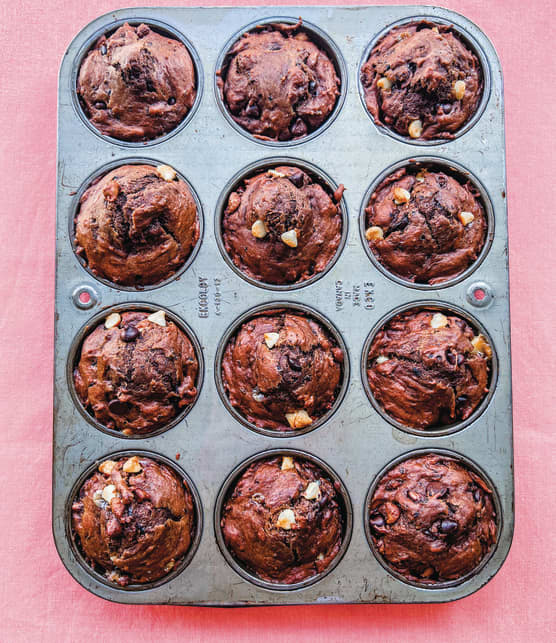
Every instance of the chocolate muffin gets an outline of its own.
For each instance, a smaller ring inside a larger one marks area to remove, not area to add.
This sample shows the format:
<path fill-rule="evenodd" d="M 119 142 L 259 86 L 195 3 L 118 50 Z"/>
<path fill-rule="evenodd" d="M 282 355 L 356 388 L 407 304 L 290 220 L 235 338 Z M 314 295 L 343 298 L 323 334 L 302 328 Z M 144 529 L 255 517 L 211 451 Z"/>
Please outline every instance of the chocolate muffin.
<path fill-rule="evenodd" d="M 338 554 L 342 543 L 344 521 L 339 498 L 334 484 L 318 466 L 304 459 L 287 456 L 280 456 L 258 461 L 250 465 L 233 487 L 223 507 L 221 525 L 224 541 L 234 557 L 252 573 L 265 581 L 284 584 L 298 583 L 324 571 Z"/>
<path fill-rule="evenodd" d="M 109 580 L 123 586 L 133 583 L 149 583 L 157 580 L 169 573 L 188 551 L 192 541 L 196 519 L 191 492 L 185 482 L 169 467 L 144 456 L 133 456 L 112 460 L 104 460 L 97 469 L 82 485 L 72 506 L 72 526 L 76 543 L 90 565 Z"/>
<path fill-rule="evenodd" d="M 177 40 L 159 34 L 146 25 L 132 26 L 126 23 L 109 36 L 102 36 L 88 53 L 81 64 L 77 81 L 77 94 L 82 107 L 91 124 L 103 134 L 120 140 L 131 141 L 148 141 L 170 132 L 181 122 L 193 106 L 196 95 L 196 74 L 190 54 L 184 45 Z"/>
<path fill-rule="evenodd" d="M 475 569 L 492 548 L 497 538 L 497 520 L 491 490 L 484 480 L 457 460 L 443 455 L 427 454 L 405 460 L 386 473 L 377 485 L 370 504 L 370 533 L 376 549 L 391 568 L 411 581 L 428 584 L 457 580 Z"/>
<path fill-rule="evenodd" d="M 456 315 L 426 310 L 413 309 L 396 315 L 379 331 L 372 342 L 368 357 L 367 377 L 370 388 L 375 398 L 387 414 L 402 424 L 419 429 L 439 428 L 468 418 L 479 405 L 488 391 L 492 350 L 482 334 L 477 334 L 467 321 Z"/>
<path fill-rule="evenodd" d="M 302 138 L 322 125 L 334 109 L 339 93 L 340 80 L 328 55 L 314 43 L 306 32 L 301 30 L 301 20 L 297 25 L 277 24 L 268 24 L 242 35 L 226 55 L 222 68 L 218 73 L 218 80 L 223 100 L 235 122 L 259 139 L 284 141 Z"/>
<path fill-rule="evenodd" d="M 196 383 L 198 371 L 198 363 L 192 343 L 180 328 L 165 318 L 164 310 L 153 313 L 134 311 L 132 312 L 112 313 L 85 338 L 73 375 L 76 392 L 84 407 L 101 425 L 120 431 L 126 435 L 146 434 L 166 425 L 194 400 L 197 394 Z"/>
<path fill-rule="evenodd" d="M 75 220 L 75 249 L 91 272 L 118 285 L 140 287 L 160 283 L 176 272 L 186 261 L 199 239 L 199 223 L 196 204 L 188 187 L 177 175 L 174 169 L 166 165 L 123 165 L 109 172 L 90 186 L 83 194 Z"/>
<path fill-rule="evenodd" d="M 483 79 L 481 66 L 477 57 L 461 39 L 452 27 L 425 21 L 421 21 L 394 27 L 375 45 L 361 71 L 361 77 L 367 109 L 376 122 L 384 125 L 401 135 L 417 139 L 450 139 L 475 113 L 481 99 L 483 90 Z"/>
<path fill-rule="evenodd" d="M 230 340 L 225 349 L 222 361 L 222 381 L 231 405 L 251 423 L 261 428 L 280 431 L 305 428 L 323 416 L 332 406 L 339 392 L 343 371 L 343 352 L 321 324 L 309 317 L 284 311 L 267 311 L 244 323 Z"/>
<path fill-rule="evenodd" d="M 229 197 L 222 224 L 222 235 L 225 248 L 235 265 L 249 277 L 271 284 L 290 284 L 302 282 L 325 269 L 336 253 L 342 235 L 342 217 L 338 202 L 341 198 L 343 185 L 332 195 L 319 183 L 313 180 L 309 174 L 297 167 L 281 166 L 257 174 L 245 180 Z"/>
<path fill-rule="evenodd" d="M 370 248 L 382 265 L 389 271 L 405 280 L 421 284 L 437 284 L 456 277 L 467 269 L 478 257 L 485 243 L 487 224 L 485 213 L 476 188 L 469 182 L 461 183 L 452 176 L 441 171 L 422 169 L 413 164 L 398 170 L 382 181 L 371 196 L 366 211 L 366 237 Z"/>

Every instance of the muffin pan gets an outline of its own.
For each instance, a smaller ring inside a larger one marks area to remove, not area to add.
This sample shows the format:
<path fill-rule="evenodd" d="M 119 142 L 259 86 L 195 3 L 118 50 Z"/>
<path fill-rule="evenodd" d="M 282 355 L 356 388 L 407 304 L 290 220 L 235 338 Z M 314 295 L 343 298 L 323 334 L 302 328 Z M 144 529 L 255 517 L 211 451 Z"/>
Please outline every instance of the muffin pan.
<path fill-rule="evenodd" d="M 123 603 L 234 606 L 332 603 L 419 603 L 451 601 L 473 593 L 495 575 L 509 551 L 513 530 L 513 472 L 505 163 L 502 77 L 499 60 L 489 39 L 468 19 L 438 7 L 285 7 L 124 9 L 99 17 L 80 32 L 64 55 L 59 78 L 53 497 L 53 532 L 60 557 L 74 578 L 88 590 L 106 599 Z M 430 450 L 448 452 L 477 468 L 492 483 L 499 524 L 497 543 L 476 571 L 458 582 L 424 587 L 404 581 L 381 564 L 367 538 L 367 495 L 381 473 L 408 454 Z M 219 514 L 226 487 L 254 457 L 273 452 L 302 452 L 313 458 L 342 483 L 348 521 L 342 554 L 327 571 L 300 588 L 257 584 L 222 553 Z M 174 464 L 189 479 L 198 507 L 197 541 L 181 565 L 157 584 L 120 588 L 89 569 L 73 542 L 70 524 L 71 500 L 80 483 L 96 462 L 119 452 L 142 453 Z M 148 437 L 130 438 L 100 429 L 79 405 L 69 377 L 81 335 L 111 311 L 127 308 L 167 309 L 187 330 L 201 356 L 197 399 L 171 427 Z M 160 285 L 140 290 L 116 288 L 87 272 L 72 248 L 72 221 L 80 195 L 94 177 L 117 165 L 134 161 L 171 164 L 191 187 L 206 222 L 196 249 L 182 271 Z M 289 305 L 312 312 L 337 332 L 346 348 L 345 386 L 332 413 L 310 431 L 280 435 L 256 432 L 228 410 L 216 368 L 227 337 L 243 318 L 257 308 L 283 308 Z M 370 339 L 378 326 L 402 308 L 418 307 L 455 309 L 489 336 L 494 352 L 491 392 L 469 421 L 437 431 L 420 432 L 393 425 L 369 400 L 363 366 Z M 286 162 L 315 169 L 330 183 L 347 187 L 341 202 L 345 240 L 327 270 L 308 282 L 278 288 L 247 280 L 222 256 L 219 226 L 223 199 L 235 181 L 254 168 Z M 425 288 L 392 277 L 370 259 L 361 221 L 371 186 L 402 163 L 413 159 L 448 166 L 477 182 L 490 220 L 485 250 L 469 270 L 453 281 Z M 422 18 L 454 25 L 477 52 L 484 68 L 485 90 L 479 112 L 453 141 L 415 142 L 394 136 L 373 122 L 363 105 L 358 71 L 375 39 L 394 23 Z M 233 126 L 223 113 L 214 73 L 237 35 L 261 22 L 297 22 L 298 15 L 314 28 L 338 64 L 343 85 L 333 116 L 307 138 L 278 144 L 259 140 Z M 195 106 L 176 130 L 149 143 L 131 144 L 104 137 L 86 123 L 75 94 L 75 78 L 82 57 L 100 34 L 110 32 L 127 20 L 133 24 L 146 23 L 185 40 L 197 68 L 198 95 Z"/>

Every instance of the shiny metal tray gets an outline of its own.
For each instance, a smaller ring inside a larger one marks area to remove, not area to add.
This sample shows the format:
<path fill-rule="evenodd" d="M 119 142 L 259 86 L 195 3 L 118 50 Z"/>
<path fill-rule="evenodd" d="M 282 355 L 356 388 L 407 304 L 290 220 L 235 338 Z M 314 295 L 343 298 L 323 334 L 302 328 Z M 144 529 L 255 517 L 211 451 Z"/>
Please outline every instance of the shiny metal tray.
<path fill-rule="evenodd" d="M 469 20 L 453 12 L 431 7 L 289 7 L 124 9 L 97 18 L 76 36 L 63 58 L 59 77 L 53 493 L 53 531 L 58 551 L 69 572 L 83 587 L 104 598 L 122 603 L 233 606 L 326 603 L 446 602 L 471 594 L 487 582 L 501 566 L 511 545 L 514 515 L 508 267 L 502 72 L 490 40 Z M 452 451 L 477 466 L 493 483 L 500 520 L 498 545 L 479 571 L 460 584 L 434 589 L 414 586 L 389 573 L 374 556 L 365 534 L 365 496 L 379 473 L 391 462 L 409 452 L 432 449 Z M 334 569 L 310 585 L 296 589 L 262 587 L 235 570 L 220 549 L 217 512 L 222 486 L 233 470 L 255 454 L 273 449 L 305 452 L 321 461 L 344 482 L 348 514 L 345 554 Z M 122 589 L 89 572 L 72 545 L 69 518 L 72 491 L 97 460 L 119 451 L 157 454 L 184 470 L 203 509 L 189 563 L 160 584 L 139 589 Z M 81 332 L 110 309 L 131 303 L 154 309 L 163 307 L 187 325 L 199 341 L 204 369 L 199 397 L 189 413 L 170 429 L 155 436 L 134 439 L 100 430 L 80 408 L 71 387 L 71 364 Z M 331 322 L 346 344 L 349 366 L 347 391 L 336 411 L 316 429 L 298 436 L 275 437 L 250 430 L 223 404 L 215 361 L 224 336 L 245 312 L 261 305 L 308 307 Z M 425 434 L 401 429 L 383 417 L 367 397 L 364 382 L 364 345 L 379 322 L 398 308 L 423 302 L 447 307 L 470 317 L 489 334 L 495 350 L 492 393 L 471 423 Z M 78 198 L 91 179 L 112 165 L 146 159 L 171 165 L 192 185 L 205 221 L 198 250 L 183 273 L 159 287 L 136 291 L 112 288 L 87 272 L 73 252 L 70 233 Z M 217 241 L 222 204 L 229 186 L 247 169 L 284 160 L 314 165 L 336 184 L 344 183 L 345 245 L 337 261 L 325 274 L 304 287 L 266 288 L 242 279 L 223 256 Z M 361 215 L 369 188 L 397 163 L 417 156 L 468 171 L 480 185 L 489 217 L 489 242 L 482 261 L 448 287 L 410 287 L 384 274 L 368 254 L 362 239 Z M 397 21 L 423 16 L 454 24 L 474 46 L 483 62 L 486 76 L 485 98 L 477 116 L 457 139 L 439 144 L 410 143 L 375 126 L 364 108 L 360 93 L 359 68 L 377 35 Z M 336 57 L 343 88 L 335 114 L 319 133 L 297 142 L 267 144 L 239 132 L 222 110 L 214 75 L 230 43 L 248 26 L 264 21 L 296 21 L 299 15 Z M 127 20 L 148 22 L 186 38 L 198 70 L 199 97 L 188 119 L 173 133 L 148 145 L 115 142 L 96 133 L 82 116 L 73 90 L 79 61 L 97 37 Z"/>

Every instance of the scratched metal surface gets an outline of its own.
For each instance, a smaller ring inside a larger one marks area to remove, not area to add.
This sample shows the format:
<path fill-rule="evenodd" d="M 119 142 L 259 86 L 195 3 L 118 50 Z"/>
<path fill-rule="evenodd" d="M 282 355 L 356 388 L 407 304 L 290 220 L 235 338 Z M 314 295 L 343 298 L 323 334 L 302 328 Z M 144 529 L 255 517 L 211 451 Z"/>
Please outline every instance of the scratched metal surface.
<path fill-rule="evenodd" d="M 159 8 L 121 10 L 95 20 L 79 33 L 69 47 L 61 65 L 59 85 L 56 316 L 53 493 L 53 532 L 60 556 L 74 578 L 93 593 L 117 602 L 235 606 L 320 603 L 438 602 L 454 600 L 474 592 L 494 575 L 508 554 L 513 532 L 513 471 L 504 130 L 502 76 L 498 58 L 489 40 L 474 24 L 458 14 L 434 7 L 363 7 Z M 252 455 L 269 449 L 302 450 L 324 461 L 343 481 L 353 509 L 353 527 L 346 553 L 335 568 L 312 585 L 293 591 L 260 587 L 238 574 L 220 552 L 215 533 L 214 509 L 221 486 L 232 470 Z M 469 459 L 492 480 L 502 516 L 497 548 L 480 571 L 461 584 L 441 589 L 427 589 L 406 584 L 384 569 L 372 552 L 365 535 L 364 508 L 366 493 L 380 471 L 394 459 L 417 449 L 446 449 Z M 185 470 L 197 489 L 204 517 L 198 547 L 187 567 L 160 585 L 136 591 L 111 586 L 87 571 L 77 558 L 68 536 L 68 506 L 72 487 L 95 462 L 109 454 L 129 450 L 147 451 L 167 458 Z M 66 375 L 79 330 L 108 307 L 131 303 L 164 306 L 186 323 L 197 337 L 203 353 L 204 375 L 199 397 L 190 412 L 170 430 L 149 438 L 129 439 L 101 431 L 78 410 Z M 278 301 L 308 305 L 328 319 L 342 335 L 350 358 L 349 390 L 335 413 L 318 429 L 296 437 L 273 437 L 254 433 L 231 415 L 218 394 L 215 378 L 215 356 L 221 339 L 233 321 L 252 307 Z M 416 435 L 394 426 L 377 412 L 366 395 L 360 374 L 363 345 L 377 322 L 398 307 L 423 301 L 459 308 L 482 325 L 492 339 L 498 358 L 496 384 L 485 409 L 461 430 Z M 278 292 L 245 282 L 223 259 L 215 238 L 216 207 L 227 184 L 245 166 L 277 156 L 299 159 L 317 166 L 337 184 L 344 183 L 349 224 L 345 246 L 336 264 L 321 278 L 307 286 Z M 191 183 L 202 207 L 205 226 L 198 253 L 180 277 L 160 287 L 138 292 L 114 289 L 91 276 L 74 256 L 69 236 L 70 222 L 80 190 L 106 164 L 146 158 L 172 165 Z M 460 165 L 480 181 L 492 206 L 491 246 L 479 267 L 450 287 L 423 290 L 398 283 L 381 272 L 368 256 L 360 236 L 360 208 L 369 187 L 389 166 L 415 156 L 425 156 Z M 223 115 L 215 96 L 214 75 L 218 58 L 229 39 L 248 24 L 271 17 L 296 18 L 299 14 L 334 40 L 345 61 L 345 99 L 336 119 L 318 135 L 296 145 L 267 146 L 238 133 Z M 375 126 L 362 106 L 357 73 L 365 49 L 377 33 L 398 20 L 424 15 L 453 22 L 475 43 L 487 59 L 491 85 L 484 109 L 476 124 L 455 140 L 437 145 L 416 145 L 391 136 Z M 159 20 L 185 35 L 197 51 L 201 64 L 202 93 L 196 112 L 176 134 L 154 144 L 128 145 L 107 140 L 93 132 L 80 118 L 72 96 L 72 78 L 80 55 L 96 33 L 111 29 L 121 19 Z M 75 298 L 84 289 L 93 296 L 89 310 L 78 307 Z M 479 283 L 488 295 L 481 303 L 469 295 Z"/>

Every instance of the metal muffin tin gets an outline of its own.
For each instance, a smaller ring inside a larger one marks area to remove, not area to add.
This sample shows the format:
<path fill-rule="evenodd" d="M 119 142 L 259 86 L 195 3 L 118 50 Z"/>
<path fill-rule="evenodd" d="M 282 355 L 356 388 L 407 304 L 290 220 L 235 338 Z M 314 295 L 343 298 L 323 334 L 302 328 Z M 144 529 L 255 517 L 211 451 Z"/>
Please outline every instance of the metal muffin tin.
<path fill-rule="evenodd" d="M 331 603 L 419 603 L 452 601 L 475 592 L 497 572 L 509 551 L 513 532 L 514 510 L 507 234 L 502 72 L 491 42 L 472 22 L 451 11 L 430 7 L 287 7 L 124 9 L 102 16 L 83 29 L 70 44 L 62 63 L 59 78 L 53 500 L 53 531 L 59 555 L 72 576 L 90 592 L 120 603 L 232 606 Z M 477 571 L 458 583 L 425 588 L 403 581 L 376 558 L 366 536 L 367 494 L 381 471 L 409 453 L 426 450 L 450 451 L 485 473 L 493 486 L 499 521 L 498 544 Z M 324 463 L 345 485 L 350 524 L 346 523 L 345 553 L 330 569 L 303 587 L 286 588 L 253 582 L 222 553 L 218 515 L 225 483 L 254 456 L 275 450 L 304 452 Z M 201 505 L 198 521 L 199 546 L 162 582 L 124 590 L 90 571 L 73 544 L 69 520 L 72 497 L 84 475 L 98 461 L 118 452 L 149 453 L 176 464 L 191 480 Z M 289 303 L 314 310 L 338 330 L 347 349 L 347 392 L 333 413 L 316 429 L 297 435 L 275 436 L 253 431 L 230 412 L 218 393 L 217 354 L 224 335 L 249 311 L 261 306 L 283 307 Z M 120 434 L 100 430 L 75 400 L 70 374 L 79 332 L 110 308 L 130 305 L 168 309 L 198 339 L 202 356 L 197 400 L 174 426 L 153 436 L 130 439 Z M 73 250 L 69 232 L 79 196 L 94 175 L 118 162 L 150 161 L 172 165 L 191 184 L 206 221 L 195 256 L 187 267 L 162 285 L 141 290 L 117 289 L 87 272 Z M 396 426 L 373 407 L 363 380 L 364 348 L 379 322 L 401 308 L 420 304 L 462 311 L 487 332 L 495 351 L 491 394 L 471 421 L 444 431 L 412 432 Z M 217 233 L 224 193 L 245 169 L 278 156 L 315 167 L 334 183 L 347 186 L 341 205 L 348 217 L 345 244 L 326 273 L 304 285 L 275 289 L 245 279 L 223 258 Z M 360 222 L 370 185 L 402 161 L 425 156 L 427 161 L 449 164 L 477 179 L 491 221 L 487 252 L 463 277 L 434 288 L 413 286 L 388 275 L 371 260 L 361 237 Z M 452 24 L 475 49 L 484 65 L 485 95 L 480 115 L 455 140 L 425 144 L 408 141 L 374 124 L 362 104 L 358 71 L 376 37 L 393 24 L 422 17 Z M 296 22 L 299 16 L 315 27 L 333 51 L 337 50 L 345 78 L 335 117 L 306 139 L 276 146 L 239 132 L 223 114 L 213 75 L 235 36 L 259 22 Z M 73 89 L 80 59 L 100 34 L 113 30 L 125 21 L 145 22 L 184 39 L 197 66 L 198 98 L 190 116 L 172 133 L 148 143 L 128 144 L 100 135 L 85 122 Z"/>

